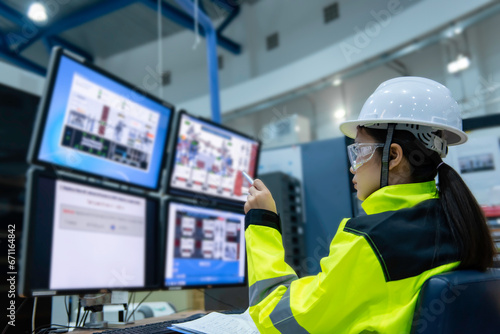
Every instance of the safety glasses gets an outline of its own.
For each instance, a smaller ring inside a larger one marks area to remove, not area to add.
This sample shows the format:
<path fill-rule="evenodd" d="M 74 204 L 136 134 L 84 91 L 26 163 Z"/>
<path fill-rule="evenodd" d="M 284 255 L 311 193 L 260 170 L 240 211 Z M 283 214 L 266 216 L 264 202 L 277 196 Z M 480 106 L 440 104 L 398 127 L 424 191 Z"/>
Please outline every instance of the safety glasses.
<path fill-rule="evenodd" d="M 347 146 L 347 150 L 349 158 L 353 171 L 355 171 L 365 163 L 369 161 L 373 156 L 377 148 L 385 147 L 383 143 L 355 143 Z"/>

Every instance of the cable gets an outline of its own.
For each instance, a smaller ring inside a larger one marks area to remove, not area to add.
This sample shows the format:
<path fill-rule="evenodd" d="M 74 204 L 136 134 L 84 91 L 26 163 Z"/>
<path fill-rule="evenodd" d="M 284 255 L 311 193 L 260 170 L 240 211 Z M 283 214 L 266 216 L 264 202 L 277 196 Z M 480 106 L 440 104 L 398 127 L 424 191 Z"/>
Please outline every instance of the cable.
<path fill-rule="evenodd" d="M 158 67 L 159 65 L 158 72 L 160 80 L 159 91 L 159 95 L 160 99 L 163 99 L 163 74 L 162 76 L 163 68 L 163 59 L 162 38 L 162 5 L 161 7 L 162 0 L 158 0 L 157 16 L 158 38 Z"/>
<path fill-rule="evenodd" d="M 70 318 L 70 314 L 67 303 L 67 295 L 65 295 L 64 298 L 64 302 L 67 315 L 67 323 L 69 327 Z"/>
<path fill-rule="evenodd" d="M 131 304 L 132 297 L 133 293 L 129 293 L 128 304 L 127 302 L 127 307 L 124 318 L 125 322 L 126 322 Z"/>
<path fill-rule="evenodd" d="M 88 328 L 76 326 L 69 326 L 57 324 L 50 324 L 46 325 L 43 325 L 38 327 L 34 332 L 35 333 L 40 334 L 49 332 L 51 330 L 55 329 L 66 328 L 71 329 L 69 328 L 78 329 L 88 329 Z"/>
<path fill-rule="evenodd" d="M 195 41 L 192 48 L 194 49 L 192 50 L 196 50 L 198 46 L 201 41 L 199 34 L 198 19 L 198 13 L 199 9 L 198 0 L 195 0 L 194 3 L 194 23 L 195 37 Z"/>
<path fill-rule="evenodd" d="M 133 299 L 133 304 L 135 304 L 136 292 L 134 292 L 133 294 L 133 298 L 132 301 Z M 130 316 L 134 315 L 134 313 L 135 309 L 134 309 L 131 314 Z"/>
<path fill-rule="evenodd" d="M 132 316 L 133 314 L 134 316 L 135 312 L 146 299 L 147 298 L 150 296 L 153 291 L 150 291 L 140 302 L 134 309 L 130 315 L 128 319 L 126 319 L 127 323 L 128 321 Z M 135 300 L 135 295 L 134 298 Z"/>
<path fill-rule="evenodd" d="M 31 330 L 34 331 L 35 329 L 35 316 L 36 312 L 37 300 L 38 297 L 35 297 L 34 300 L 32 316 L 32 325 Z"/>
<path fill-rule="evenodd" d="M 87 310 L 82 318 L 82 321 L 81 326 L 84 327 L 85 327 L 85 323 L 90 312 L 90 311 Z"/>
<path fill-rule="evenodd" d="M 209 297 L 216 301 L 224 304 L 232 308 L 235 308 L 235 306 L 225 302 L 212 296 L 211 296 L 206 292 L 201 289 L 199 289 L 197 290 L 201 292 L 205 294 L 204 295 Z"/>
<path fill-rule="evenodd" d="M 75 324 L 78 326 L 80 316 L 81 308 L 81 300 L 79 296 L 78 299 L 78 307 L 76 320 Z"/>

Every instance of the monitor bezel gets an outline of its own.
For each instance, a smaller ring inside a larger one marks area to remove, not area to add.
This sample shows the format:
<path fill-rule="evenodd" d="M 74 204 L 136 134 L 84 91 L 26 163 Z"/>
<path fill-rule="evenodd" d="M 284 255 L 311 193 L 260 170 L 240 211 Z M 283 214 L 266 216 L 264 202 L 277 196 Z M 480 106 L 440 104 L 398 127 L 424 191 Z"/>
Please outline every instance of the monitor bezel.
<path fill-rule="evenodd" d="M 104 190 L 118 192 L 124 194 L 143 198 L 147 201 L 152 201 L 156 203 L 156 218 L 150 232 L 153 232 L 161 228 L 161 221 L 162 203 L 159 197 L 151 196 L 112 186 L 90 182 L 65 175 L 61 175 L 52 171 L 43 170 L 33 167 L 27 171 L 26 192 L 26 199 L 24 212 L 22 245 L 19 270 L 18 294 L 22 297 L 37 297 L 79 294 L 106 293 L 113 291 L 144 291 L 157 290 L 161 288 L 160 272 L 161 256 L 157 255 L 153 262 L 153 270 L 151 273 L 152 282 L 147 282 L 145 277 L 145 285 L 140 287 L 92 288 L 87 289 L 83 288 L 73 289 L 50 289 L 48 286 L 46 290 L 33 290 L 31 282 L 33 271 L 33 251 L 35 235 L 35 231 L 34 227 L 36 214 L 37 192 L 34 190 L 40 178 L 47 178 L 57 180 L 61 180 Z M 151 252 L 157 254 L 161 247 L 161 241 L 158 236 L 152 233 L 155 244 Z M 149 264 L 145 261 L 145 273 L 148 272 L 147 265 Z M 146 258 L 148 254 L 146 243 Z M 146 233 L 146 242 L 149 239 Z M 53 226 L 50 231 L 53 232 Z"/>
<path fill-rule="evenodd" d="M 206 289 L 230 287 L 240 287 L 247 286 L 248 282 L 248 261 L 246 247 L 246 239 L 245 242 L 245 259 L 244 267 L 245 269 L 243 282 L 238 283 L 233 283 L 229 284 L 225 283 L 219 284 L 185 285 L 178 285 L 170 286 L 165 284 L 165 272 L 167 264 L 167 257 L 166 253 L 167 251 L 168 229 L 168 218 L 170 207 L 170 203 L 174 203 L 189 206 L 230 212 L 245 215 L 244 211 L 237 208 L 219 203 L 211 206 L 204 206 L 183 199 L 173 198 L 167 198 L 163 200 L 161 216 L 164 221 L 161 231 L 161 241 L 160 246 L 161 252 L 161 263 L 160 267 L 161 273 L 161 282 L 162 290 L 169 290 L 167 291 L 176 290 L 199 289 L 201 288 Z M 243 226 L 242 234 L 244 239 L 245 226 Z"/>
<path fill-rule="evenodd" d="M 176 188 L 171 186 L 171 179 L 173 175 L 175 162 L 176 151 L 182 116 L 185 115 L 219 128 L 226 131 L 230 132 L 258 143 L 257 154 L 255 159 L 254 178 L 258 178 L 258 171 L 260 152 L 262 147 L 262 143 L 259 139 L 230 128 L 221 124 L 216 123 L 211 120 L 192 114 L 183 109 L 181 109 L 177 114 L 176 125 L 173 135 L 169 157 L 166 181 L 166 194 L 174 196 L 179 196 L 184 198 L 193 199 L 201 202 L 205 202 L 209 201 L 215 204 L 220 203 L 243 208 L 245 201 L 234 200 L 229 198 L 205 193 Z"/>
<path fill-rule="evenodd" d="M 167 159 L 167 149 L 169 144 L 168 140 L 172 127 L 173 118 L 175 113 L 175 107 L 171 104 L 158 98 L 147 92 L 129 83 L 113 74 L 102 69 L 96 66 L 84 58 L 74 54 L 60 47 L 53 47 L 50 59 L 43 93 L 39 104 L 35 123 L 27 158 L 28 163 L 34 165 L 41 166 L 82 175 L 95 177 L 102 180 L 119 184 L 147 191 L 157 192 L 161 189 L 162 179 L 166 165 Z M 113 178 L 95 173 L 74 169 L 69 167 L 47 162 L 39 159 L 39 155 L 46 122 L 51 104 L 54 87 L 59 71 L 59 66 L 63 55 L 76 62 L 130 89 L 135 93 L 150 99 L 167 108 L 172 112 L 167 116 L 168 122 L 166 130 L 165 143 L 161 155 L 160 164 L 155 187 L 150 187 Z"/>

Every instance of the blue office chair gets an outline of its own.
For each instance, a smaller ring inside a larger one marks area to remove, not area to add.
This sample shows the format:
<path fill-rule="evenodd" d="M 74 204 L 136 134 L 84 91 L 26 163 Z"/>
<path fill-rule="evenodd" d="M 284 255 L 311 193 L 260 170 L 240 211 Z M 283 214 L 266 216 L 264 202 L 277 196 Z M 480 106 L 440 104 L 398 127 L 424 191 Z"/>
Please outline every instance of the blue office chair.
<path fill-rule="evenodd" d="M 500 334 L 500 269 L 490 269 L 485 272 L 474 271 L 470 270 L 456 271 L 438 275 L 432 277 L 425 282 L 420 292 L 412 324 L 411 334 L 437 334 L 478 333 L 482 334 L 493 333 Z"/>

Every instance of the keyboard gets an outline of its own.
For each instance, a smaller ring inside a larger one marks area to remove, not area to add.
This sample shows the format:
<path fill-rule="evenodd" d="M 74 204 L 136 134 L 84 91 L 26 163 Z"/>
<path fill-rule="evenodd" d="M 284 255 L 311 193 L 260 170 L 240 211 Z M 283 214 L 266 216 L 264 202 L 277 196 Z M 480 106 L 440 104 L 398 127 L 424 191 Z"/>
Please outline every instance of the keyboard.
<path fill-rule="evenodd" d="M 166 328 L 171 326 L 174 324 L 195 320 L 207 314 L 204 313 L 198 313 L 193 315 L 183 318 L 171 320 L 155 323 L 125 328 L 117 329 L 113 329 L 96 333 L 99 334 L 160 334 L 179 333 Z M 240 314 L 246 311 L 243 309 L 233 309 L 235 310 L 222 311 L 219 313 L 230 314 Z"/>

